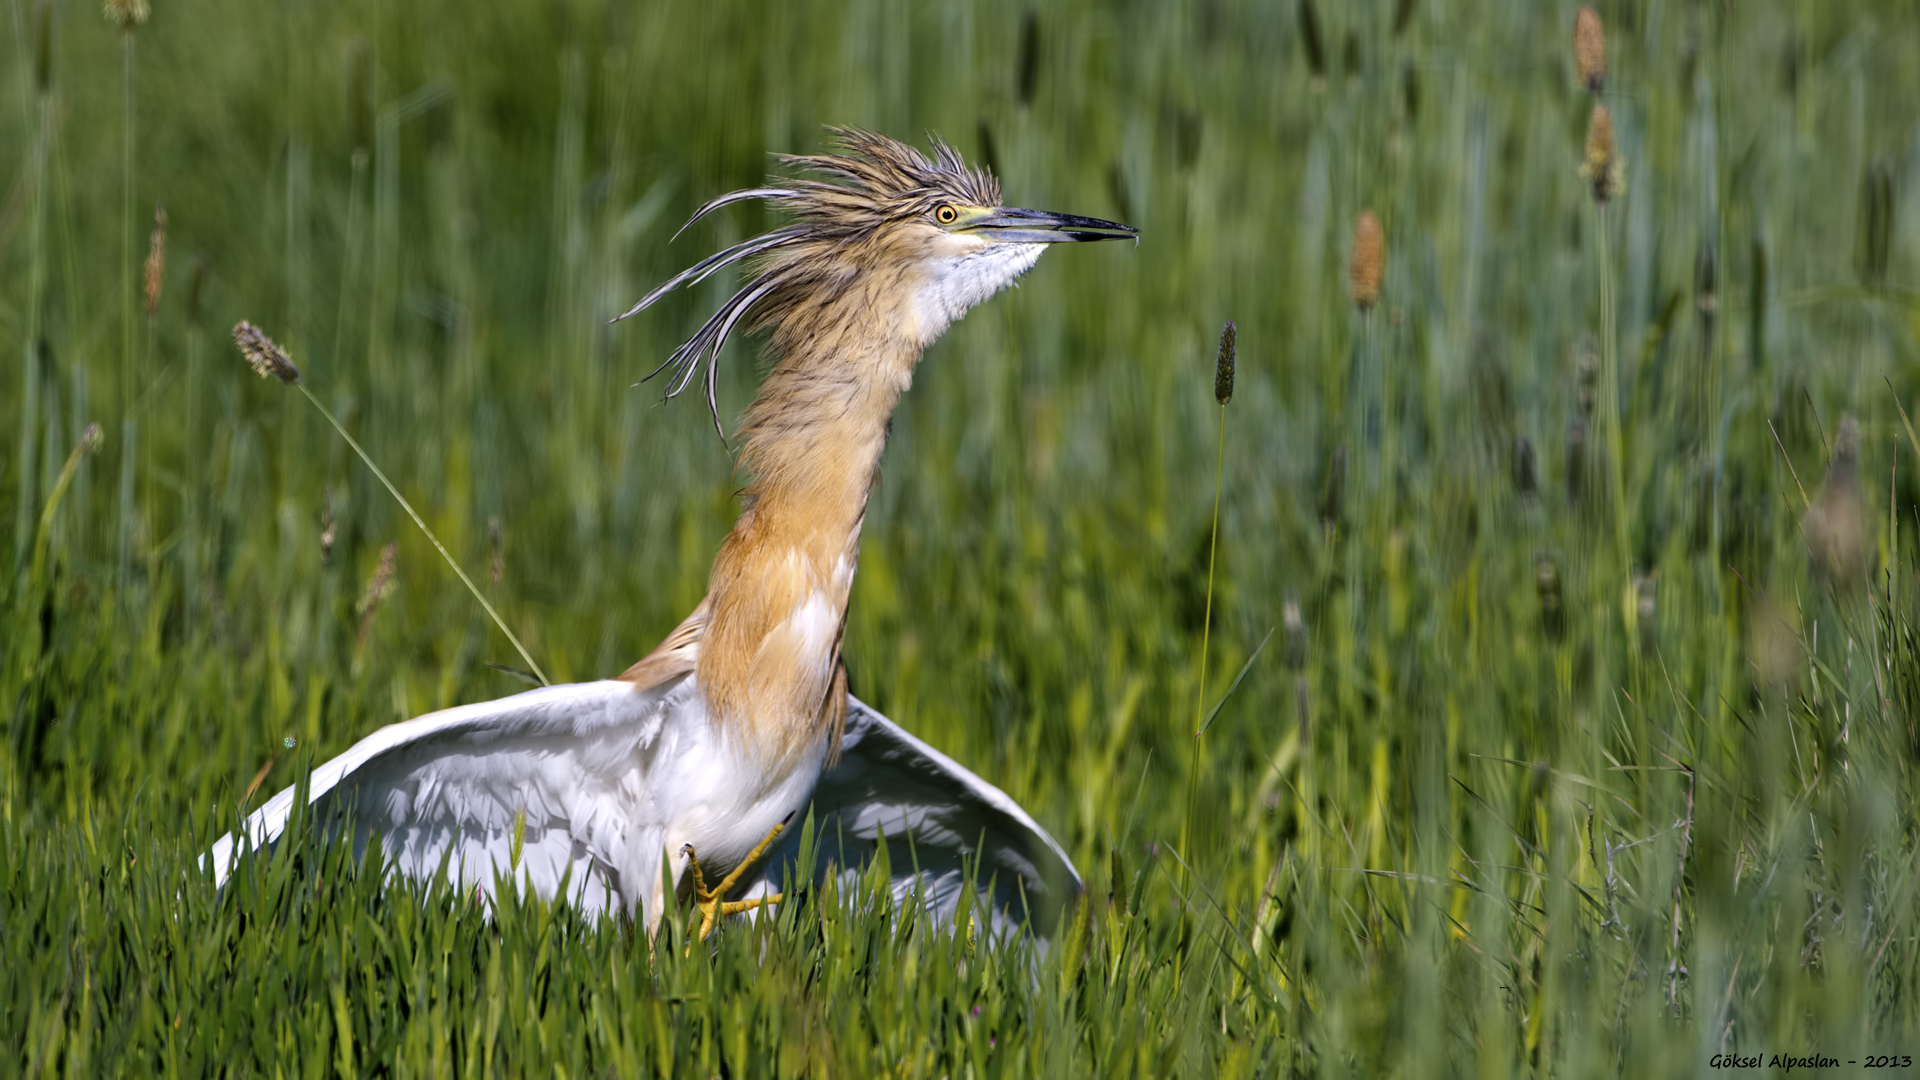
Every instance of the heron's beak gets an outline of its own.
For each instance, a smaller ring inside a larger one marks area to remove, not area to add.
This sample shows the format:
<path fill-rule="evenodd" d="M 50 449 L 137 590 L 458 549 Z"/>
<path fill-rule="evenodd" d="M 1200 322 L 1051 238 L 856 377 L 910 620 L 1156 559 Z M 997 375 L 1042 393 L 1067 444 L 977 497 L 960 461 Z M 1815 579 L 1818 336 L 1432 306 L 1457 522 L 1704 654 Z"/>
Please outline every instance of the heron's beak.
<path fill-rule="evenodd" d="M 1137 230 L 1123 224 L 1080 216 L 1017 208 L 999 208 L 963 229 L 995 243 L 1053 243 L 1129 239 L 1137 239 Z"/>

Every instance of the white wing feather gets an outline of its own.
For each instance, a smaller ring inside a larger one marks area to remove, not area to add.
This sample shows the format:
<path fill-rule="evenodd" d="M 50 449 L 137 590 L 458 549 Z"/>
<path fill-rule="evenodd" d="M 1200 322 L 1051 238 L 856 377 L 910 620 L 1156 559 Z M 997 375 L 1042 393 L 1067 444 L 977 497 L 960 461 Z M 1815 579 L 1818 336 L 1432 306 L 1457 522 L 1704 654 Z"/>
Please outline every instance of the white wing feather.
<path fill-rule="evenodd" d="M 564 878 L 576 903 L 595 911 L 645 880 L 640 866 L 630 864 L 645 830 L 645 792 L 633 789 L 661 748 L 667 722 L 688 712 L 665 707 L 673 691 L 640 693 L 631 684 L 612 680 L 544 688 L 508 698 L 449 709 L 381 729 L 311 772 L 308 803 L 320 822 L 333 825 L 351 812 L 359 851 L 376 829 L 396 871 L 415 877 L 431 876 L 446 856 L 465 887 L 489 887 L 496 868 L 507 872 L 515 820 L 524 814 L 523 880 L 543 895 L 555 895 Z M 246 819 L 239 833 L 222 839 L 209 851 L 215 880 L 222 883 L 231 869 L 242 837 L 255 849 L 269 845 L 285 831 L 297 789 L 290 786 Z M 659 840 L 654 841 L 653 877 L 659 873 Z"/>
<path fill-rule="evenodd" d="M 970 881 L 997 934 L 1028 925 L 1043 939 L 1051 936 L 1062 912 L 1085 888 L 1072 862 L 1061 846 L 1010 797 L 876 711 L 850 697 L 841 761 L 821 778 L 812 802 L 816 826 L 815 882 L 837 874 L 847 886 L 857 881 L 882 838 L 886 839 L 894 899 L 905 904 L 916 892 L 940 925 L 951 923 Z M 762 896 L 782 888 L 782 876 L 798 859 L 803 838 L 795 830 L 784 837 L 747 893 Z"/>
<path fill-rule="evenodd" d="M 546 688 L 495 701 L 454 708 L 381 729 L 311 772 L 308 805 L 322 827 L 336 825 L 351 813 L 359 851 L 377 830 L 394 873 L 430 878 L 445 859 L 465 888 L 490 888 L 498 870 L 545 896 L 556 896 L 565 881 L 569 901 L 586 910 L 642 910 L 651 924 L 663 898 L 659 883 L 667 826 L 705 800 L 691 773 L 711 773 L 719 764 L 709 724 L 687 679 L 647 692 L 613 680 Z M 903 901 L 917 892 L 939 920 L 950 920 L 970 879 L 999 932 L 1029 922 L 1044 937 L 1083 884 L 1061 847 L 1009 797 L 857 700 L 850 700 L 840 763 L 820 777 L 813 801 L 817 837 L 814 880 L 857 878 L 885 836 L 895 895 Z M 267 848 L 286 830 L 297 792 L 281 791 L 208 852 L 216 883 L 224 882 L 244 846 Z M 746 896 L 778 890 L 800 855 L 801 830 L 792 827 L 749 880 Z M 519 872 L 509 872 L 513 832 L 525 820 Z"/>

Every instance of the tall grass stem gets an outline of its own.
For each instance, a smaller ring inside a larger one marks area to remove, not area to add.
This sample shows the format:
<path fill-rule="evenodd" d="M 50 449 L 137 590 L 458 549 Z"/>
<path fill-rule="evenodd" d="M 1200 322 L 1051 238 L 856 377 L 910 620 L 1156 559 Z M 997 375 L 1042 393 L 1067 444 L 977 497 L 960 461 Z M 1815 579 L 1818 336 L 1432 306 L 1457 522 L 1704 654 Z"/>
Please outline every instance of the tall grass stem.
<path fill-rule="evenodd" d="M 543 686 L 552 686 L 551 681 L 518 638 L 410 503 L 325 405 L 302 383 L 295 383 L 296 387 L 322 415 L 403 508 L 509 641 Z"/>
<path fill-rule="evenodd" d="M 24 564 L 33 526 L 32 507 L 35 501 L 37 463 L 37 421 L 41 398 L 40 377 L 44 359 L 40 349 L 42 304 L 46 274 L 45 238 L 47 158 L 51 133 L 51 95 L 43 89 L 39 94 L 38 127 L 33 148 L 30 209 L 26 327 L 22 351 L 23 373 L 20 432 L 20 480 L 16 496 L 15 567 Z"/>
<path fill-rule="evenodd" d="M 1621 582 L 1631 582 L 1632 556 L 1630 544 L 1630 512 L 1624 479 L 1626 450 L 1620 404 L 1622 390 L 1614 309 L 1613 271 L 1610 250 L 1608 203 L 1596 202 L 1598 242 L 1601 339 L 1601 393 L 1607 441 L 1607 450 L 1617 562 Z"/>
<path fill-rule="evenodd" d="M 137 430 L 134 414 L 138 397 L 135 387 L 135 348 L 134 217 L 136 170 L 136 34 L 130 27 L 123 27 L 123 124 L 122 257 L 122 336 L 120 392 L 122 419 L 116 558 L 117 586 L 124 589 L 130 575 L 131 538 L 136 512 L 134 494 Z"/>
<path fill-rule="evenodd" d="M 1216 485 L 1210 533 L 1207 589 L 1203 620 L 1203 637 L 1200 658 L 1193 732 L 1194 743 L 1190 761 L 1187 811 L 1182 831 L 1182 851 L 1188 860 L 1196 858 L 1191 847 L 1204 748 L 1202 737 L 1205 729 L 1204 712 L 1210 644 L 1211 611 L 1216 564 L 1219 510 L 1222 487 L 1226 407 L 1223 402 L 1219 407 L 1220 416 L 1216 458 Z"/>

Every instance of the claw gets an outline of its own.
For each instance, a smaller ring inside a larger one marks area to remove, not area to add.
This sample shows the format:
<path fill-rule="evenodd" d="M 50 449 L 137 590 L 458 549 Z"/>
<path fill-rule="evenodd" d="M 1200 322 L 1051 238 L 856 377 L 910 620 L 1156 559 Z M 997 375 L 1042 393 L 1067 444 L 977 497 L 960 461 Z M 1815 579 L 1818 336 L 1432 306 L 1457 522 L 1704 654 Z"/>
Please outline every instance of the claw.
<path fill-rule="evenodd" d="M 774 840 L 780 836 L 791 819 L 790 815 L 772 829 L 732 871 L 716 887 L 709 889 L 692 844 L 683 845 L 681 853 L 687 857 L 693 876 L 695 903 L 702 916 L 697 939 L 705 941 L 720 918 L 755 910 L 783 900 L 783 892 L 749 900 L 725 901 L 724 896 L 738 885 L 749 869 L 761 859 Z"/>

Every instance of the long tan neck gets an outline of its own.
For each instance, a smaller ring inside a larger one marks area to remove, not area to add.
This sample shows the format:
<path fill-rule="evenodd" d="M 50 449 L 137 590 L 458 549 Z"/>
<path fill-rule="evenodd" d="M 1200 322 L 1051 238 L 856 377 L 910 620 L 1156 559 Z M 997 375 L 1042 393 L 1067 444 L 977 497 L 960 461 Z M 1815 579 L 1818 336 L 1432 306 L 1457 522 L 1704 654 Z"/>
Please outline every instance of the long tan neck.
<path fill-rule="evenodd" d="M 624 676 L 642 683 L 686 670 L 690 661 L 714 722 L 740 736 L 746 748 L 772 761 L 795 760 L 844 720 L 846 686 L 839 651 L 867 499 L 877 479 L 891 414 L 909 380 L 921 346 L 895 334 L 875 334 L 873 313 L 855 310 L 836 317 L 822 311 L 805 326 L 776 327 L 771 344 L 780 357 L 746 415 L 741 463 L 754 479 L 745 492 L 746 506 L 714 560 L 707 598 L 674 635 Z"/>

